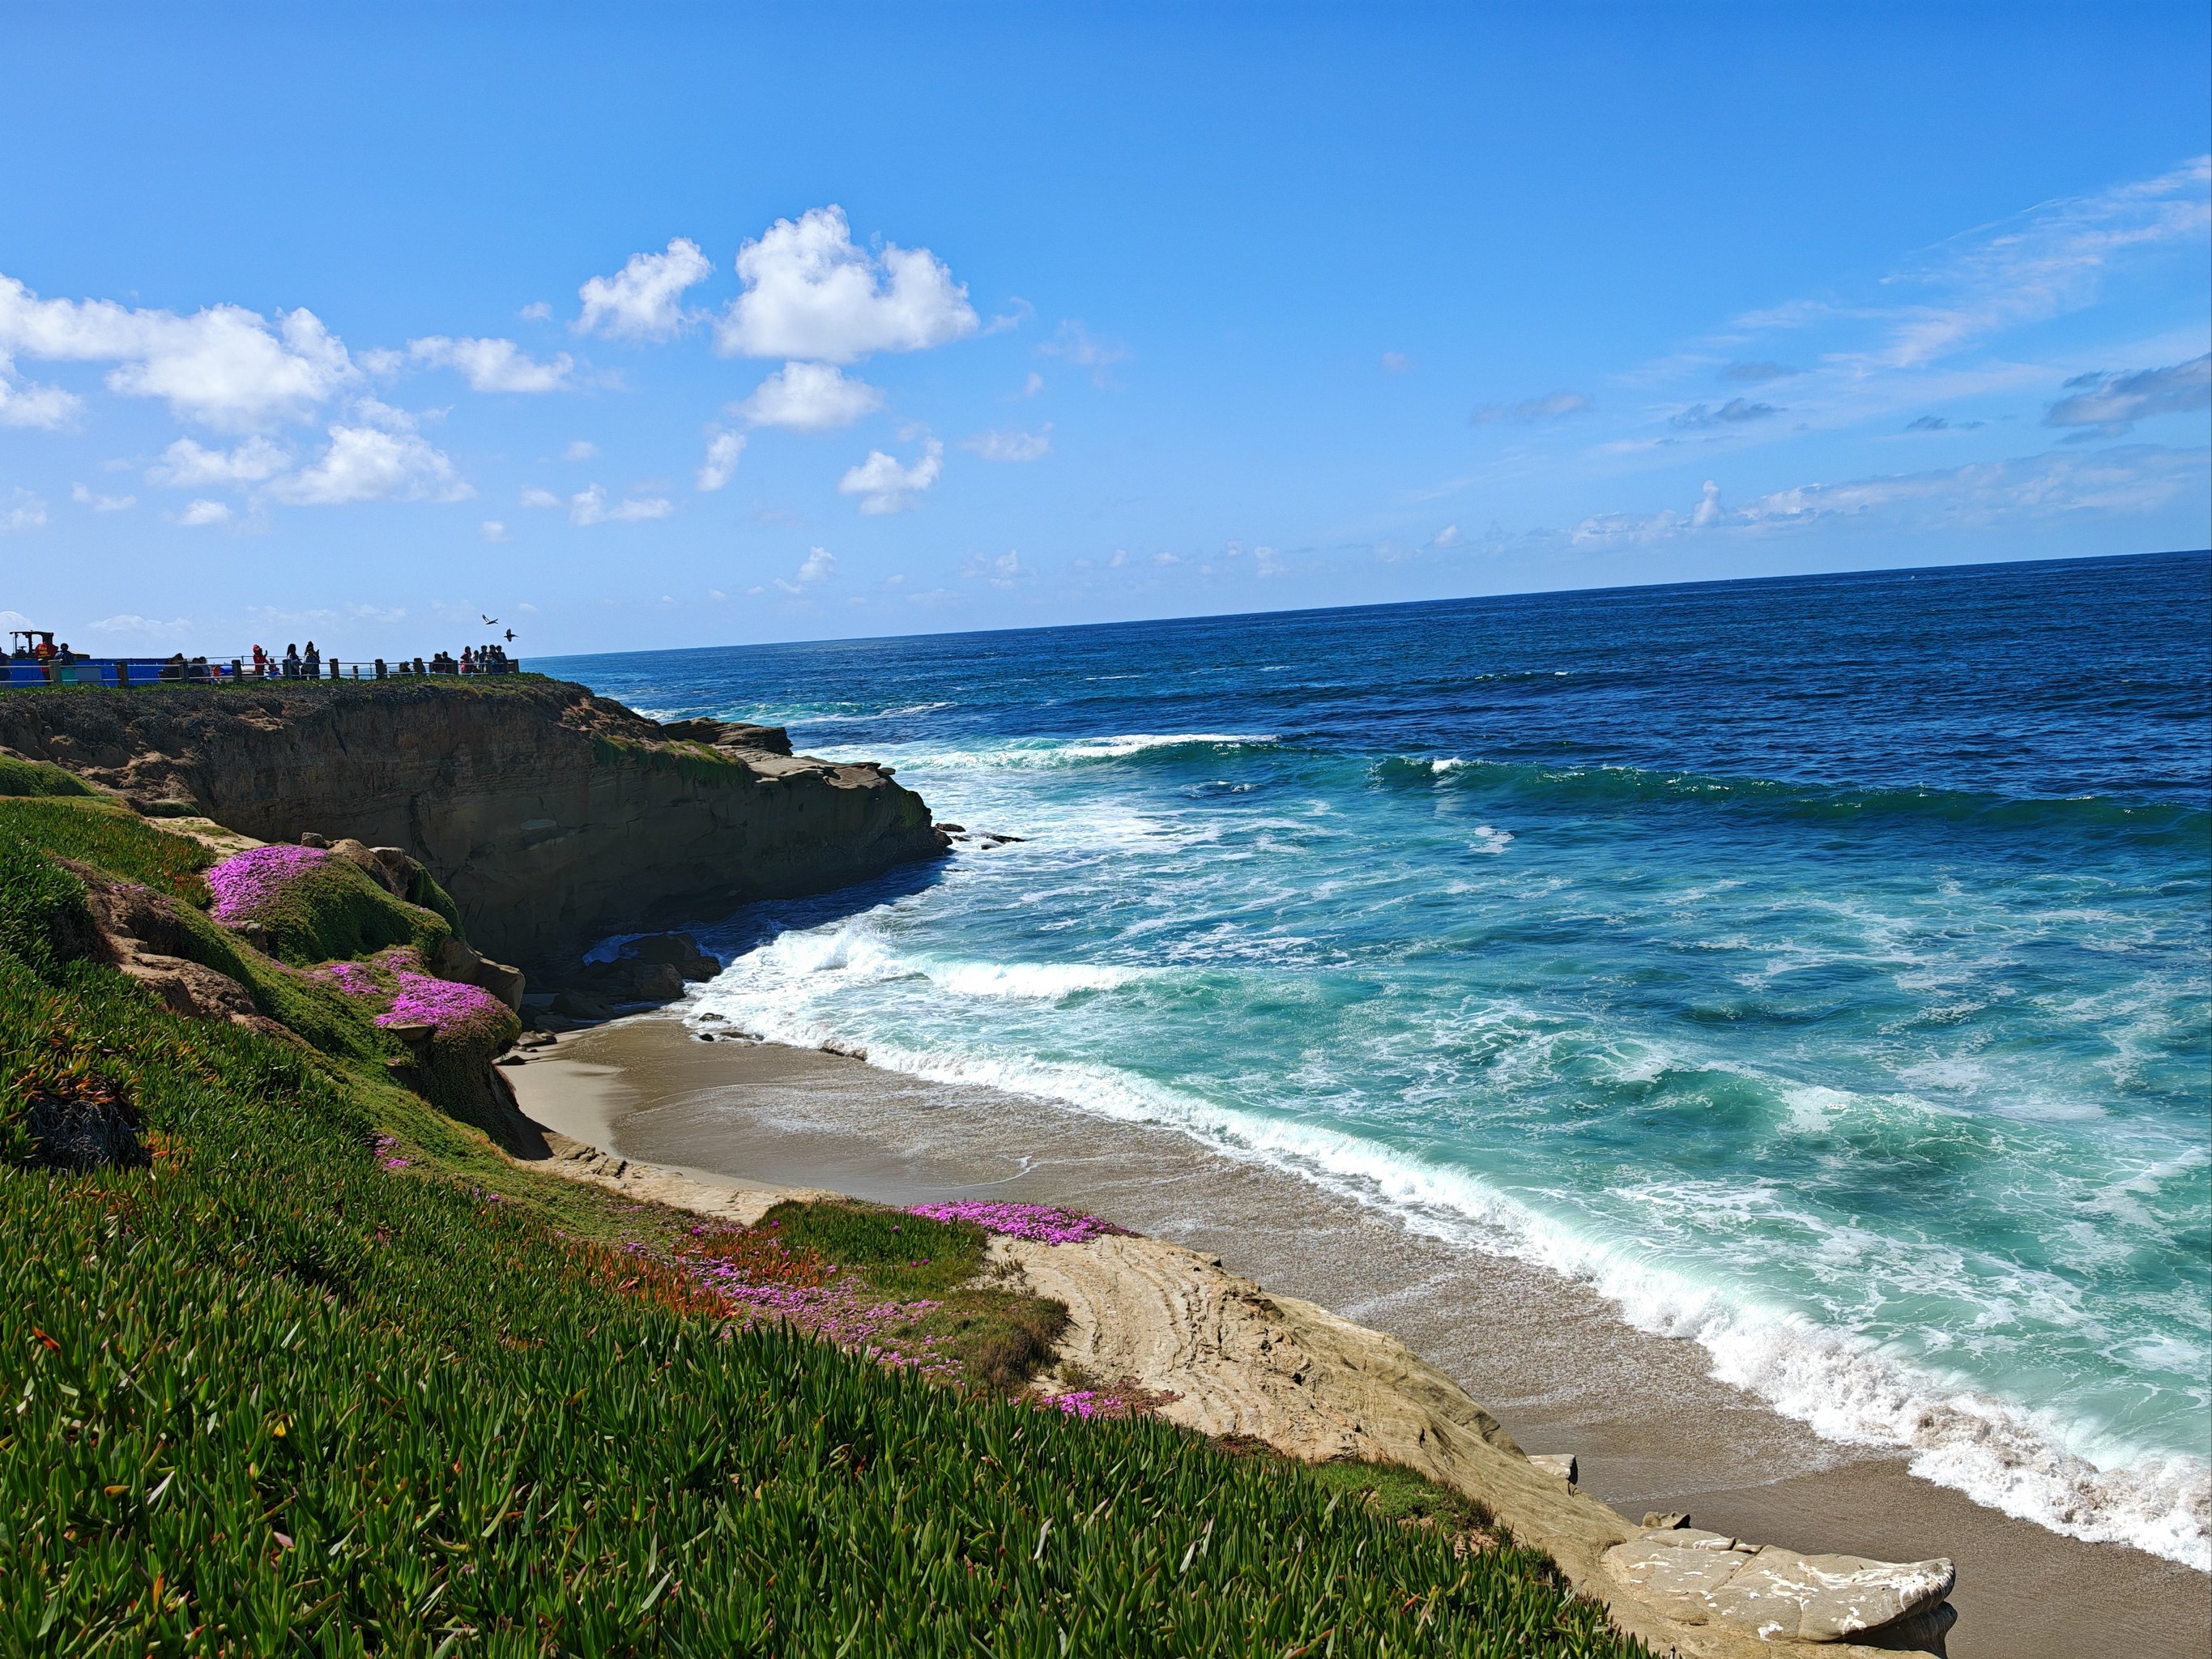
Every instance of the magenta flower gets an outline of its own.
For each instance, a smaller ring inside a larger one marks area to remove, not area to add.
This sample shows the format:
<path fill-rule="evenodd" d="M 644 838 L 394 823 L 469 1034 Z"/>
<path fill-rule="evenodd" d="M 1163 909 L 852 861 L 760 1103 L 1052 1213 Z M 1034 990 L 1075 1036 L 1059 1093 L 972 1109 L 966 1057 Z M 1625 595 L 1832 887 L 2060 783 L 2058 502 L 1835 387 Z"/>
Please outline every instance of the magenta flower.
<path fill-rule="evenodd" d="M 330 984 L 347 996 L 362 999 L 383 996 L 385 993 L 367 968 L 358 962 L 330 962 L 309 971 L 309 976 Z"/>
<path fill-rule="evenodd" d="M 220 861 L 204 873 L 214 898 L 212 915 L 219 921 L 229 922 L 258 907 L 289 882 L 320 865 L 329 855 L 324 850 L 288 844 L 280 844 L 252 848 Z"/>
<path fill-rule="evenodd" d="M 908 1212 L 942 1221 L 968 1221 L 990 1232 L 1055 1245 L 1082 1243 L 1103 1236 L 1126 1235 L 1127 1231 L 1097 1217 L 1044 1206 L 1014 1203 L 964 1200 L 911 1206 Z"/>
<path fill-rule="evenodd" d="M 509 1013 L 505 1004 L 479 988 L 402 969 L 394 970 L 398 988 L 390 1009 L 374 1018 L 377 1025 L 428 1024 L 441 1031 L 478 1022 L 496 1023 Z"/>

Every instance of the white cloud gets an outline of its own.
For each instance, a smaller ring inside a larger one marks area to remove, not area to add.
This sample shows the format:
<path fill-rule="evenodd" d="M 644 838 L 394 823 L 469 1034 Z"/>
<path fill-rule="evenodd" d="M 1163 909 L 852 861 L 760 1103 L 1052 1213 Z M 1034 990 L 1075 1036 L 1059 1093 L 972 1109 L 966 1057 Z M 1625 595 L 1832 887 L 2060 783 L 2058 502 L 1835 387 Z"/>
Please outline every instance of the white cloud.
<path fill-rule="evenodd" d="M 554 313 L 551 305 L 548 301 L 539 301 L 531 302 L 522 307 L 518 314 L 523 319 L 540 321 L 550 320 Z"/>
<path fill-rule="evenodd" d="M 77 504 L 87 507 L 95 513 L 106 514 L 127 510 L 136 505 L 136 495 L 111 496 L 96 493 L 80 483 L 72 485 L 71 500 Z"/>
<path fill-rule="evenodd" d="M 1129 360 L 1130 354 L 1120 342 L 1092 337 L 1080 321 L 1068 319 L 1060 324 L 1053 339 L 1039 344 L 1037 351 L 1092 370 L 1093 383 L 1103 387 L 1111 384 L 1108 371 L 1114 364 Z"/>
<path fill-rule="evenodd" d="M 191 501 L 174 516 L 173 522 L 185 527 L 209 527 L 228 523 L 234 516 L 232 508 L 222 501 L 203 498 Z"/>
<path fill-rule="evenodd" d="M 881 451 L 872 450 L 866 459 L 848 471 L 838 482 L 838 493 L 861 496 L 860 513 L 872 515 L 895 513 L 915 505 L 915 497 L 932 486 L 942 471 L 943 443 L 933 438 L 927 441 L 924 456 L 911 467 L 902 467 L 895 458 Z"/>
<path fill-rule="evenodd" d="M 879 388 L 844 376 L 837 368 L 824 362 L 791 362 L 763 380 L 751 395 L 732 410 L 750 423 L 805 431 L 823 431 L 844 428 L 882 406 L 885 396 Z"/>
<path fill-rule="evenodd" d="M 988 462 L 1018 463 L 1036 460 L 1050 452 L 1052 422 L 1047 422 L 1035 433 L 1015 431 L 990 431 L 964 441 L 962 447 L 972 451 Z"/>
<path fill-rule="evenodd" d="M 563 447 L 562 460 L 573 464 L 581 464 L 597 459 L 600 453 L 596 444 L 586 440 L 575 440 Z"/>
<path fill-rule="evenodd" d="M 359 374 L 343 344 L 307 309 L 280 313 L 274 326 L 258 313 L 223 303 L 184 317 L 164 310 L 129 308 L 109 301 L 40 301 L 16 279 L 0 276 L 0 352 L 48 361 L 112 362 L 105 383 L 120 395 L 164 398 L 176 416 L 224 429 L 251 430 L 288 420 L 302 420 Z"/>
<path fill-rule="evenodd" d="M 775 579 L 773 584 L 775 588 L 787 595 L 796 597 L 803 596 L 807 586 L 825 580 L 834 573 L 835 556 L 823 547 L 811 547 L 807 556 L 796 570 L 794 580 Z"/>
<path fill-rule="evenodd" d="M 46 501 L 27 489 L 16 486 L 5 507 L 0 507 L 0 533 L 19 532 L 45 526 L 47 521 Z"/>
<path fill-rule="evenodd" d="M 1668 425 L 1683 430 L 1707 430 L 1765 420 L 1784 412 L 1780 408 L 1765 403 L 1735 398 L 1716 409 L 1700 402 L 1670 416 Z"/>
<path fill-rule="evenodd" d="M 14 377 L 12 360 L 4 349 L 0 349 L 0 427 L 56 429 L 71 422 L 82 406 L 81 399 L 61 387 L 49 385 L 18 384 Z"/>
<path fill-rule="evenodd" d="M 488 543 L 501 543 L 509 539 L 509 532 L 503 520 L 488 520 L 482 522 L 479 532 L 480 538 Z"/>
<path fill-rule="evenodd" d="M 1430 544 L 1433 549 L 1446 550 L 1457 547 L 1462 543 L 1462 533 L 1457 525 L 1454 523 L 1444 526 L 1431 540 Z"/>
<path fill-rule="evenodd" d="M 2095 428 L 2113 436 L 2129 430 L 2136 420 L 2203 410 L 2212 398 L 2212 354 L 2177 364 L 2124 374 L 2092 374 L 2075 377 L 2065 384 L 2069 395 L 2051 406 L 2044 423 L 2053 427 Z"/>
<path fill-rule="evenodd" d="M 373 396 L 365 396 L 356 400 L 354 405 L 355 418 L 361 423 L 397 433 L 416 431 L 420 424 L 418 418 L 409 411 L 384 403 Z"/>
<path fill-rule="evenodd" d="M 1162 551 L 1152 556 L 1151 562 L 1155 567 L 1165 567 L 1177 565 L 1183 562 L 1179 556 L 1170 551 Z"/>
<path fill-rule="evenodd" d="M 1027 374 L 1023 389 L 1018 395 L 1024 398 L 1034 398 L 1045 388 L 1046 383 L 1041 374 L 1032 370 Z"/>
<path fill-rule="evenodd" d="M 190 618 L 181 617 L 163 621 L 131 613 L 121 613 L 87 623 L 88 630 L 94 633 L 160 636 L 173 638 L 182 634 L 191 627 Z"/>
<path fill-rule="evenodd" d="M 1395 374 L 1401 374 L 1410 371 L 1413 366 L 1413 361 L 1407 355 L 1394 350 L 1386 350 L 1381 354 L 1381 366 L 1386 372 Z"/>
<path fill-rule="evenodd" d="M 960 574 L 967 579 L 985 578 L 991 586 L 1002 589 L 1011 587 L 1025 572 L 1018 550 L 1011 550 L 994 558 L 987 558 L 980 554 L 971 555 Z"/>
<path fill-rule="evenodd" d="M 1848 519 L 1909 529 L 1990 527 L 2031 518 L 2140 514 L 2163 507 L 2185 490 L 2203 491 L 2207 482 L 2207 459 L 2200 451 L 2132 446 L 2093 453 L 2062 449 L 2032 457 L 1830 484 L 1815 483 L 1763 495 L 1732 509 L 1724 505 L 1718 484 L 1708 480 L 1691 511 L 1601 514 L 1584 520 L 1570 535 L 1575 545 L 1589 548 L 1653 544 L 1684 535 L 1719 532 L 1766 534 Z"/>
<path fill-rule="evenodd" d="M 717 346 L 724 355 L 805 359 L 846 364 L 876 352 L 924 350 L 971 334 L 980 325 L 963 286 L 955 283 L 948 268 L 925 249 L 908 250 L 886 243 L 878 257 L 854 245 L 844 211 L 835 204 L 807 211 L 797 221 L 780 220 L 761 237 L 740 248 L 735 269 L 746 288 L 717 324 Z"/>
<path fill-rule="evenodd" d="M 712 492 L 724 488 L 734 474 L 747 441 L 744 434 L 720 431 L 711 431 L 705 458 L 696 474 L 695 488 L 702 492 Z"/>
<path fill-rule="evenodd" d="M 635 522 L 658 520 L 670 516 L 674 510 L 672 501 L 661 497 L 626 498 L 610 503 L 605 489 L 596 483 L 570 497 L 568 506 L 570 522 L 577 526 L 590 526 L 607 522 Z"/>
<path fill-rule="evenodd" d="M 2212 158 L 2198 157 L 2156 178 L 2117 186 L 2093 195 L 2050 202 L 2018 216 L 1993 234 L 1977 231 L 1943 246 L 1897 281 L 1922 284 L 1949 296 L 1933 304 L 1902 308 L 1885 357 L 1893 365 L 1907 366 L 1926 362 L 1996 329 L 2051 318 L 2094 299 L 2099 280 L 2117 258 L 2137 250 L 2165 244 L 2201 242 L 2212 219 L 2205 187 L 2212 179 Z"/>
<path fill-rule="evenodd" d="M 578 333 L 638 340 L 665 339 L 677 333 L 690 319 L 679 304 L 684 291 L 709 276 L 713 266 L 696 243 L 681 237 L 672 238 L 664 252 L 635 254 L 616 276 L 590 277 L 578 289 L 583 308 L 571 327 Z"/>
<path fill-rule="evenodd" d="M 1509 419 L 1523 423 L 1534 423 L 1589 411 L 1595 405 L 1583 394 L 1562 391 L 1522 400 L 1510 406 L 1492 404 L 1476 406 L 1470 416 L 1475 424 L 1487 424 Z"/>
<path fill-rule="evenodd" d="M 1256 574 L 1261 578 L 1270 578 L 1282 574 L 1284 567 L 1276 550 L 1266 545 L 1259 545 L 1254 549 Z"/>
<path fill-rule="evenodd" d="M 1118 548 L 1114 550 L 1108 562 L 1109 568 L 1121 568 L 1126 566 L 1128 562 L 1128 556 L 1126 550 Z"/>
<path fill-rule="evenodd" d="M 520 504 L 527 508 L 560 509 L 565 505 L 562 498 L 552 492 L 538 487 L 526 487 L 520 492 Z"/>
<path fill-rule="evenodd" d="M 147 482 L 158 485 L 182 489 L 257 483 L 276 476 L 291 464 L 292 454 L 264 437 L 253 437 L 228 450 L 204 447 L 190 438 L 180 438 L 170 445 L 159 461 L 146 471 Z"/>
<path fill-rule="evenodd" d="M 562 352 L 548 362 L 537 362 L 510 339 L 433 336 L 410 341 L 409 354 L 418 362 L 455 369 L 464 376 L 471 389 L 479 392 L 540 393 L 568 389 L 574 364 L 569 355 Z"/>
<path fill-rule="evenodd" d="M 417 435 L 365 426 L 330 426 L 330 445 L 314 461 L 299 471 L 276 477 L 264 488 L 271 498 L 297 505 L 341 505 L 382 500 L 454 501 L 475 493 L 458 475 L 448 457 Z"/>

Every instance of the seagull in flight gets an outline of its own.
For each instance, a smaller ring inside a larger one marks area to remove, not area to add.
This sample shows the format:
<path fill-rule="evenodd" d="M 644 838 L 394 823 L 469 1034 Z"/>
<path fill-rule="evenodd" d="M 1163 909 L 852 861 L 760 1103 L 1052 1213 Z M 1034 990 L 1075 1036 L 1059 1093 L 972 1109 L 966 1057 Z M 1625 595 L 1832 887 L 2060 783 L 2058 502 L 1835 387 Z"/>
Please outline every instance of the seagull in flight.
<path fill-rule="evenodd" d="M 479 613 L 485 626 L 496 626 L 498 620 Z"/>
<path fill-rule="evenodd" d="M 510 643 L 514 641 L 515 638 L 514 631 L 510 628 L 505 631 L 505 640 Z"/>

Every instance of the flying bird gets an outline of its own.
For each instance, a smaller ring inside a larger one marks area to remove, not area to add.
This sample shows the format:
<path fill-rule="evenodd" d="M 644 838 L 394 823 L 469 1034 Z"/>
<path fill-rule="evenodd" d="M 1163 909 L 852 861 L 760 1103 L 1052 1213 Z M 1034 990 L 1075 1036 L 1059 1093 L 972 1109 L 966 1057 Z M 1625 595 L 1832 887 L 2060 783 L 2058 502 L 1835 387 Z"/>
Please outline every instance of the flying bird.
<path fill-rule="evenodd" d="M 498 619 L 484 616 L 480 612 L 483 624 L 487 626 L 496 626 Z"/>
<path fill-rule="evenodd" d="M 507 629 L 505 633 L 505 640 L 510 643 L 514 641 L 515 635 L 513 629 Z"/>

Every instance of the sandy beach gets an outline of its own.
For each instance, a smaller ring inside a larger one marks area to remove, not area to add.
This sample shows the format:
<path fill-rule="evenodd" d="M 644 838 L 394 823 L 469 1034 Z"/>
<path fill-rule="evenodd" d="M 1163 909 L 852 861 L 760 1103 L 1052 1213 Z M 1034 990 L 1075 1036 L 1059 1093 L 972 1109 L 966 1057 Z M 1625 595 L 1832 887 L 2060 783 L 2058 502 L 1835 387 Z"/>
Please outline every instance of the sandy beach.
<path fill-rule="evenodd" d="M 1399 1337 L 1460 1382 L 1531 1451 L 1575 1454 L 1583 1486 L 1627 1514 L 1679 1509 L 1704 1527 L 1803 1548 L 1905 1559 L 1948 1554 L 1957 1562 L 1955 1659 L 2069 1659 L 2098 1651 L 2178 1659 L 2212 1649 L 2212 1580 L 2128 1547 L 2076 1543 L 1911 1475 L 1901 1458 L 1829 1442 L 1706 1374 L 1701 1349 L 1634 1332 L 1587 1289 L 1524 1264 L 1450 1248 L 1296 1178 L 1223 1157 L 1165 1130 L 1098 1120 L 1019 1096 L 916 1080 L 838 1055 L 739 1041 L 699 1042 L 673 1017 L 653 1014 L 571 1035 L 507 1073 L 531 1115 L 574 1139 L 718 1186 L 820 1188 L 890 1203 L 980 1195 L 1079 1205 L 1134 1230 L 1219 1255 L 1230 1269 Z"/>

